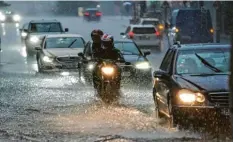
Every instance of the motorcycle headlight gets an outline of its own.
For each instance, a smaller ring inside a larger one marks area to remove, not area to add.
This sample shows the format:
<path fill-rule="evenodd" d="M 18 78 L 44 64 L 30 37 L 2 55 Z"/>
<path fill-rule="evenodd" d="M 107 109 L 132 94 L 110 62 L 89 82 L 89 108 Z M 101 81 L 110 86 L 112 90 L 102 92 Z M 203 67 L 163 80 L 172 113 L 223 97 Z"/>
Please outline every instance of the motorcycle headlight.
<path fill-rule="evenodd" d="M 14 15 L 13 18 L 14 21 L 20 21 L 21 17 L 18 15 Z"/>
<path fill-rule="evenodd" d="M 39 40 L 39 38 L 35 36 L 34 36 L 30 38 L 30 41 L 34 43 L 37 43 Z"/>
<path fill-rule="evenodd" d="M 88 69 L 91 70 L 93 70 L 94 66 L 94 64 L 92 63 L 88 65 Z"/>
<path fill-rule="evenodd" d="M 199 93 L 195 93 L 188 90 L 181 90 L 178 92 L 178 96 L 180 100 L 184 103 L 192 103 L 197 102 L 201 103 L 205 101 L 205 98 L 203 94 Z"/>
<path fill-rule="evenodd" d="M 136 66 L 136 68 L 141 69 L 149 69 L 150 68 L 150 64 L 147 62 L 140 62 L 142 63 L 137 63 Z"/>
<path fill-rule="evenodd" d="M 52 61 L 52 59 L 47 56 L 44 56 L 43 59 L 44 62 L 51 63 Z"/>
<path fill-rule="evenodd" d="M 6 15 L 0 14 L 0 19 L 1 21 L 5 21 L 6 17 L 4 16 Z"/>
<path fill-rule="evenodd" d="M 114 72 L 114 68 L 112 67 L 102 67 L 101 69 L 104 74 L 108 75 L 112 75 Z"/>

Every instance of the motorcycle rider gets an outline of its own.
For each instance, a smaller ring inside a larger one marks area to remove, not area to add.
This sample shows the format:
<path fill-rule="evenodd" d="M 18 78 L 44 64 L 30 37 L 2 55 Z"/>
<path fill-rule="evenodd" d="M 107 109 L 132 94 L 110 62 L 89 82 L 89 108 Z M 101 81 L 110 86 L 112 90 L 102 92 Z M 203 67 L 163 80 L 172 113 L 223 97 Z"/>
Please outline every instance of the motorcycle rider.
<path fill-rule="evenodd" d="M 123 60 L 123 58 L 119 50 L 114 47 L 114 39 L 112 35 L 104 34 L 101 39 L 102 43 L 102 52 L 100 54 L 99 58 L 101 59 L 105 59 L 116 60 L 114 61 L 119 60 Z M 98 79 L 99 79 L 97 75 L 98 74 L 97 70 L 98 72 L 98 64 L 102 62 L 98 62 L 96 66 L 93 71 L 93 80 L 94 88 L 98 87 L 97 86 Z"/>
<path fill-rule="evenodd" d="M 97 58 L 99 58 L 101 54 L 102 50 L 101 38 L 103 35 L 103 31 L 99 29 L 96 29 L 92 31 L 91 34 L 92 42 L 93 40 L 92 46 L 93 56 Z"/>

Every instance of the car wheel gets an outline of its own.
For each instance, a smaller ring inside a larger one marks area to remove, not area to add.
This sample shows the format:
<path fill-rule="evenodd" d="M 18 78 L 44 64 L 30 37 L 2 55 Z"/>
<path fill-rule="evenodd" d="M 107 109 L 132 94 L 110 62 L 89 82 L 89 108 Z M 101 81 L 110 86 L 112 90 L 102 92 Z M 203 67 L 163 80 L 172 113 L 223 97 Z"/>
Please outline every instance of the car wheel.
<path fill-rule="evenodd" d="M 165 118 L 164 117 L 164 115 L 160 112 L 158 100 L 156 96 L 156 92 L 154 88 L 153 91 L 153 96 L 155 107 L 155 114 L 157 119 Z"/>
<path fill-rule="evenodd" d="M 169 98 L 168 108 L 170 117 L 169 118 L 169 122 L 170 128 L 179 128 L 180 130 L 180 125 L 178 117 L 179 117 L 177 112 L 179 112 L 177 110 L 172 107 L 172 100 Z"/>
<path fill-rule="evenodd" d="M 38 73 L 39 71 L 40 73 L 44 71 L 43 70 L 41 67 L 41 62 L 39 58 L 37 60 L 38 69 Z"/>

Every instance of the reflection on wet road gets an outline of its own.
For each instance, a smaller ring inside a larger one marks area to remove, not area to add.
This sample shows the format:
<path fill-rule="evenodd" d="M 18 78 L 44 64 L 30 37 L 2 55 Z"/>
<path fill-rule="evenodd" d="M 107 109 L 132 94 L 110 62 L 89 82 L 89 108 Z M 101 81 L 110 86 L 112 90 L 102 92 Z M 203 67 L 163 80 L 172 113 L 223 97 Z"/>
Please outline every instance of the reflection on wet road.
<path fill-rule="evenodd" d="M 0 134 L 20 138 L 43 141 L 47 140 L 56 141 L 68 141 L 72 140 L 81 141 L 93 141 L 110 138 L 115 136 L 119 139 L 123 137 L 135 139 L 144 139 L 148 140 L 157 139 L 189 137 L 194 138 L 198 138 L 198 136 L 193 134 L 188 134 L 185 132 L 170 130 L 166 127 L 159 125 L 159 121 L 154 117 L 154 107 L 152 95 L 152 89 L 144 89 L 129 85 L 122 88 L 122 97 L 117 104 L 110 106 L 105 106 L 96 96 L 92 86 L 88 86 L 83 78 L 79 78 L 78 73 L 74 72 L 68 73 L 67 72 L 51 74 L 41 74 L 37 73 L 37 66 L 35 57 L 27 57 L 25 47 L 21 42 L 19 31 L 19 27 L 22 27 L 22 22 L 20 25 L 10 24 L 3 24 L 1 28 L 2 48 L 0 70 L 0 87 L 1 91 L 0 104 Z M 84 38 L 89 39 L 89 34 L 93 28 L 103 27 L 103 30 L 114 35 L 116 38 L 120 38 L 119 33 L 125 29 L 122 25 L 128 24 L 128 19 L 118 20 L 113 17 L 106 18 L 100 23 L 85 23 L 85 28 L 82 27 L 84 23 L 82 19 L 74 18 L 58 18 L 56 19 L 60 20 L 65 26 L 70 28 L 71 33 L 78 33 L 83 34 Z M 166 49 L 161 53 L 155 53 L 148 57 L 156 70 Z M 24 22 L 31 20 L 31 18 L 26 18 Z"/>

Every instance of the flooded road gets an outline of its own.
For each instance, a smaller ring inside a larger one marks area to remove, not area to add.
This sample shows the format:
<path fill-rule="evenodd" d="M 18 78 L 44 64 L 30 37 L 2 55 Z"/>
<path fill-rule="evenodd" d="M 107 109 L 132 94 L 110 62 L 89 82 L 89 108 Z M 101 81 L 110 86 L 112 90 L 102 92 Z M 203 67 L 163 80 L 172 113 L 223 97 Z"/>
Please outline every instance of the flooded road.
<path fill-rule="evenodd" d="M 173 130 L 160 124 L 160 120 L 156 119 L 154 112 L 155 107 L 153 102 L 152 89 L 144 89 L 134 85 L 127 84 L 123 85 L 119 102 L 111 106 L 107 106 L 98 99 L 92 86 L 89 86 L 82 77 L 80 79 L 77 72 L 70 72 L 69 75 L 60 73 L 50 74 L 38 74 L 35 57 L 27 57 L 24 45 L 21 42 L 18 29 L 23 23 L 35 19 L 31 17 L 26 17 L 18 27 L 13 24 L 6 24 L 1 27 L 2 47 L 0 70 L 0 88 L 1 92 L 0 99 L 0 135 L 3 139 L 6 138 L 13 140 L 50 141 L 102 141 L 110 140 L 141 141 L 156 141 L 183 140 L 186 136 L 189 140 L 198 141 L 201 136 L 189 132 Z M 77 33 L 83 35 L 86 40 L 90 39 L 90 32 L 95 28 L 100 28 L 104 31 L 113 35 L 117 38 L 120 38 L 120 32 L 126 30 L 125 26 L 130 21 L 126 18 L 119 20 L 120 17 L 104 17 L 100 23 L 86 23 L 81 19 L 74 17 L 56 17 L 57 20 L 62 22 L 64 27 L 68 27 L 71 33 Z M 161 53 L 152 53 L 149 58 L 152 64 L 154 69 L 158 68 L 167 47 L 167 43 L 165 38 L 164 43 L 165 50 Z"/>

